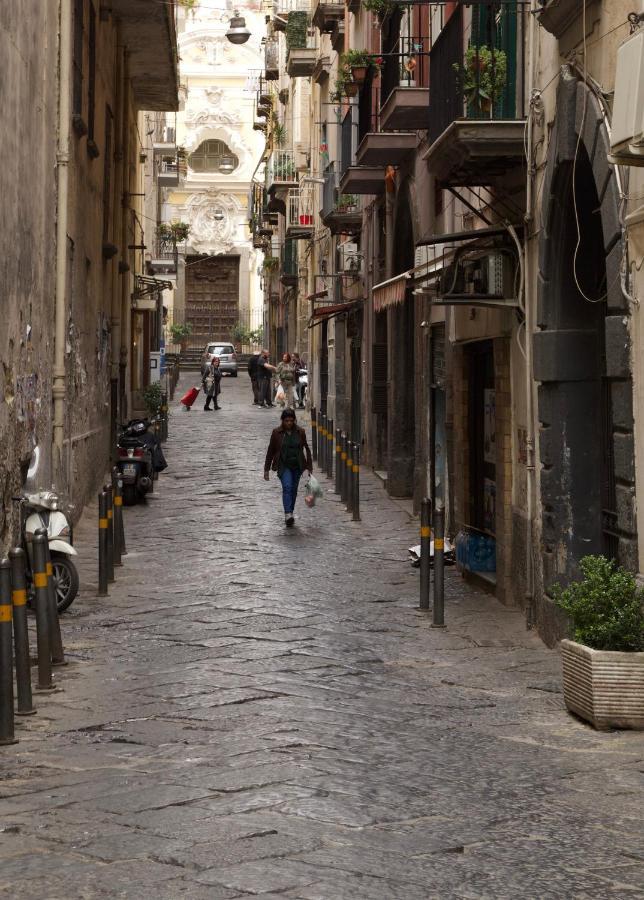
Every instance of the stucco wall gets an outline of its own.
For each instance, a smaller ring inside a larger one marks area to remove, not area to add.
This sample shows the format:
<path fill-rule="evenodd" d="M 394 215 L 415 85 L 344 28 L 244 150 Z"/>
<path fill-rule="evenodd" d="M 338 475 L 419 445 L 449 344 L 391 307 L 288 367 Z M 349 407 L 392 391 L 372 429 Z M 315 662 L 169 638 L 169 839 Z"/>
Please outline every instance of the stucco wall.
<path fill-rule="evenodd" d="M 0 57 L 3 66 L 0 81 L 0 126 L 3 136 L 3 164 L 0 168 L 0 194 L 4 225 L 0 233 L 0 359 L 4 402 L 0 403 L 0 547 L 3 553 L 18 538 L 13 526 L 16 520 L 11 498 L 22 484 L 20 467 L 27 464 L 35 441 L 45 448 L 43 478 L 50 480 L 51 404 L 52 379 L 55 228 L 55 195 L 52 185 L 55 165 L 57 24 L 57 3 L 52 0 L 24 0 L 20 3 L 0 3 Z"/>

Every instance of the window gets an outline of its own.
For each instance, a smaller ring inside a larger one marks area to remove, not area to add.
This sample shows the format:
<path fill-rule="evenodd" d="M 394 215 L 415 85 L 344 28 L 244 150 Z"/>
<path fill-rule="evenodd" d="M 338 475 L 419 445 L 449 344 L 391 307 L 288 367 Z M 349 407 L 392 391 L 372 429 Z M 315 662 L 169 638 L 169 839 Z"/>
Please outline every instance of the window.
<path fill-rule="evenodd" d="M 189 158 L 189 164 L 191 169 L 196 172 L 219 172 L 223 174 L 229 174 L 239 166 L 239 158 L 233 154 L 225 143 L 219 140 L 208 140 L 203 142 Z"/>

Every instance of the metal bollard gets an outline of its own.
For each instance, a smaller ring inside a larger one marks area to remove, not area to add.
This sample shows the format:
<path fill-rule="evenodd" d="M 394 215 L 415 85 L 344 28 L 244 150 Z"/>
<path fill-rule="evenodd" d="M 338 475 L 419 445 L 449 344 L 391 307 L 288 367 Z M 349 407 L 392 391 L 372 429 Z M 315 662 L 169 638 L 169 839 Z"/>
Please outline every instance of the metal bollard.
<path fill-rule="evenodd" d="M 312 455 L 313 461 L 317 461 L 318 456 L 317 449 L 317 412 L 315 407 L 311 407 L 310 416 L 311 414 L 312 450 Z"/>
<path fill-rule="evenodd" d="M 111 472 L 113 497 L 113 558 L 114 566 L 122 566 L 122 555 L 124 543 L 123 536 L 122 495 L 122 481 L 120 471 L 118 467 L 114 467 Z"/>
<path fill-rule="evenodd" d="M 342 432 L 341 439 L 341 502 L 344 503 L 347 501 L 347 437 L 346 432 Z"/>
<path fill-rule="evenodd" d="M 353 446 L 353 474 L 352 521 L 360 521 L 360 493 L 359 489 L 360 467 L 360 445 L 356 442 Z"/>
<path fill-rule="evenodd" d="M 166 441 L 168 437 L 168 395 L 165 391 L 161 396 L 162 431 L 161 438 L 162 441 Z"/>
<path fill-rule="evenodd" d="M 33 538 L 33 580 L 35 591 L 38 678 L 37 690 L 48 691 L 55 690 L 52 680 L 51 649 L 49 623 L 49 581 L 46 570 L 46 555 L 45 546 L 47 539 L 40 528 Z"/>
<path fill-rule="evenodd" d="M 15 548 L 10 551 L 9 555 L 11 567 L 14 645 L 15 649 L 15 659 L 17 698 L 17 715 L 34 715 L 36 711 L 33 706 L 31 679 L 31 667 L 27 620 L 27 586 L 25 566 L 25 552 L 20 548 Z"/>
<path fill-rule="evenodd" d="M 430 606 L 430 571 L 431 549 L 431 513 L 432 505 L 430 499 L 424 498 L 421 503 L 420 528 L 420 543 L 421 547 L 420 566 L 420 601 L 419 605 L 421 610 L 429 610 Z"/>
<path fill-rule="evenodd" d="M 326 473 L 328 478 L 333 479 L 333 464 L 334 426 L 333 419 L 328 419 L 327 436 L 326 463 Z"/>
<path fill-rule="evenodd" d="M 12 625 L 11 564 L 8 558 L 1 558 L 0 563 L 0 745 L 16 743 L 14 727 L 13 665 Z"/>
<path fill-rule="evenodd" d="M 57 604 L 56 588 L 54 582 L 53 571 L 47 530 L 43 528 L 36 530 L 35 534 L 42 534 L 44 538 L 45 559 L 48 584 L 48 616 L 51 654 L 51 661 L 54 666 L 66 665 L 63 648 Z"/>
<path fill-rule="evenodd" d="M 433 616 L 432 627 L 445 628 L 444 617 L 444 540 L 445 510 L 441 507 L 437 507 L 434 512 L 434 577 Z"/>
<path fill-rule="evenodd" d="M 99 521 L 98 522 L 99 530 L 98 543 L 99 559 L 98 592 L 98 596 L 107 596 L 108 592 L 108 572 L 107 568 L 108 538 L 107 498 L 103 491 L 98 496 Z"/>
<path fill-rule="evenodd" d="M 336 427 L 335 432 L 334 452 L 335 458 L 335 479 L 334 494 L 340 494 L 341 461 L 341 447 L 340 443 L 341 439 L 341 430 Z"/>
<path fill-rule="evenodd" d="M 318 453 L 319 451 L 319 467 L 323 475 L 326 471 L 326 459 L 327 437 L 327 419 L 326 414 L 322 413 L 320 419 L 318 426 L 319 444 Z"/>
<path fill-rule="evenodd" d="M 353 444 L 351 441 L 349 436 L 347 442 L 346 477 L 347 484 L 346 497 L 346 508 L 347 512 L 351 512 L 353 499 L 353 482 L 352 473 L 353 461 L 352 454 Z"/>
<path fill-rule="evenodd" d="M 108 582 L 112 584 L 115 580 L 114 569 L 114 539 L 113 516 L 113 496 L 111 484 L 103 486 L 103 492 L 105 493 L 107 505 L 107 519 L 108 523 L 107 532 L 107 566 Z"/>

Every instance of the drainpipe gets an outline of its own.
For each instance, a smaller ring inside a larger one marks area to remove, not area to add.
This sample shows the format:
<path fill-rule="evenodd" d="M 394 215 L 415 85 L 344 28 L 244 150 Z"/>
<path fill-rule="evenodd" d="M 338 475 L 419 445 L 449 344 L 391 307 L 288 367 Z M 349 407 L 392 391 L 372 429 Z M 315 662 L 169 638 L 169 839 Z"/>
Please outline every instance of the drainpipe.
<path fill-rule="evenodd" d="M 57 202 L 56 247 L 54 368 L 53 379 L 53 428 L 54 460 L 53 465 L 56 478 L 63 476 L 63 455 L 65 424 L 66 380 L 65 367 L 66 323 L 66 294 L 68 262 L 67 236 L 68 226 L 70 123 L 71 110 L 70 106 L 72 61 L 72 11 L 71 0 L 60 0 L 59 81 L 58 137 L 57 156 Z"/>
<path fill-rule="evenodd" d="M 532 156 L 533 150 L 533 122 L 534 118 L 532 104 L 535 85 L 535 69 L 536 3 L 532 0 L 529 17 L 528 52 L 528 99 L 527 145 L 528 149 L 527 172 L 525 228 L 523 247 L 523 270 L 525 329 L 525 343 L 526 415 L 527 419 L 526 432 L 526 515 L 527 519 L 526 538 L 526 577 L 525 598 L 526 626 L 530 629 L 536 624 L 534 588 L 533 527 L 533 517 L 535 513 L 535 491 L 536 485 L 534 403 L 532 349 L 534 293 L 534 281 L 530 276 L 530 257 L 529 250 L 530 232 L 534 221 Z"/>

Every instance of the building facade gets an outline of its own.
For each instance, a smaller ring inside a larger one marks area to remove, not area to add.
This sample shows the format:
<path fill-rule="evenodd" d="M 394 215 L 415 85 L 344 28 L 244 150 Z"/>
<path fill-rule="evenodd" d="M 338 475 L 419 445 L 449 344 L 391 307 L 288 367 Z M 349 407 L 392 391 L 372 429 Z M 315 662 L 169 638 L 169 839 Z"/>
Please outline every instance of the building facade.
<path fill-rule="evenodd" d="M 635 169 L 610 159 L 612 100 L 618 47 L 640 24 L 627 3 L 507 2 L 405 4 L 375 1 L 342 3 L 277 1 L 268 23 L 266 79 L 257 97 L 257 124 L 269 137 L 264 180 L 257 179 L 254 240 L 279 261 L 267 286 L 267 300 L 274 310 L 273 349 L 292 348 L 307 332 L 311 403 L 361 443 L 363 461 L 379 473 L 388 492 L 416 512 L 424 495 L 444 508 L 464 576 L 490 589 L 504 603 L 521 607 L 548 642 L 561 635 L 563 626 L 549 598 L 552 584 L 575 577 L 582 556 L 602 552 L 635 572 L 640 559 L 636 478 L 640 463 L 641 375 L 638 364 L 642 200 L 628 185 L 640 183 Z M 288 116 L 297 101 L 309 131 L 290 141 Z M 296 239 L 296 264 L 289 239 Z"/>

